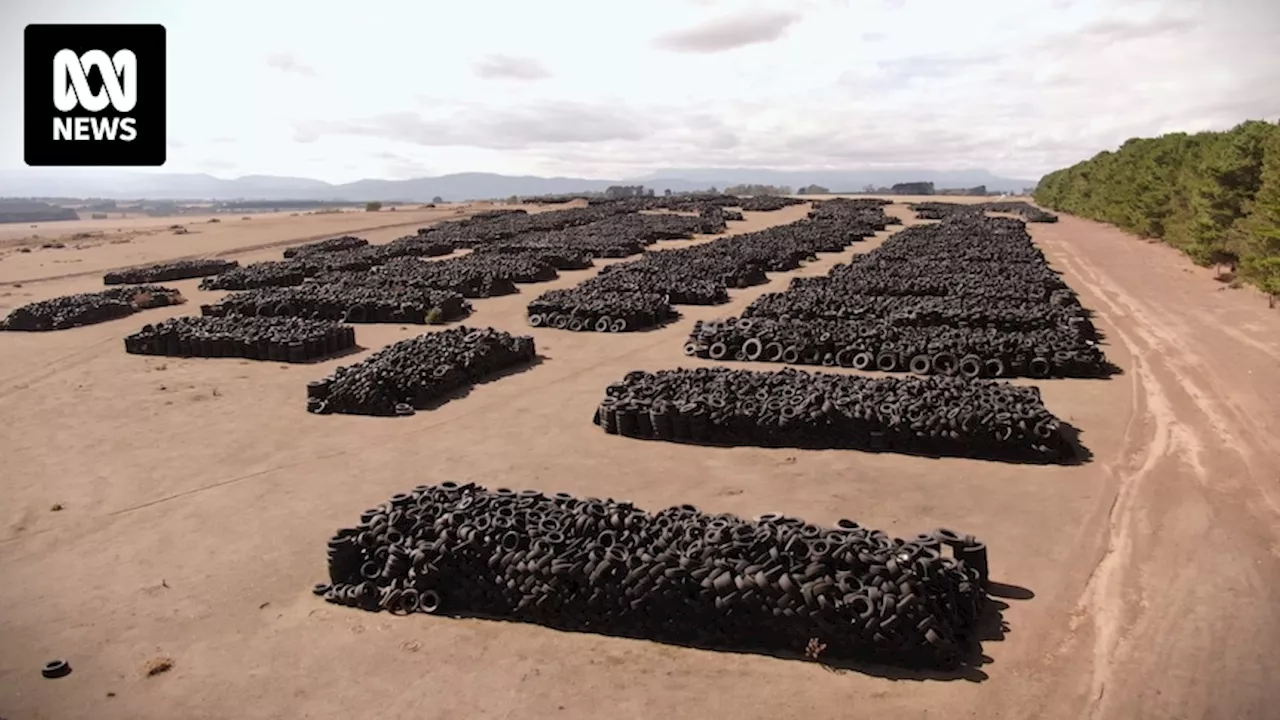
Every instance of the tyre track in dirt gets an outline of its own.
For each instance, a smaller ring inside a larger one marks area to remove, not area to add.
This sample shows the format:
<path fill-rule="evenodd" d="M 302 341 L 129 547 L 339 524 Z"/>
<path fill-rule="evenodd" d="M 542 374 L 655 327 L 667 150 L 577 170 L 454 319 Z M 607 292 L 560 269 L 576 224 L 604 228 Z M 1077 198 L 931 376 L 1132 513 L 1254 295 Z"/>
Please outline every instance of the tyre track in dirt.
<path fill-rule="evenodd" d="M 1077 625 L 1087 623 L 1090 637 L 1089 718 L 1185 717 L 1263 717 L 1271 699 L 1265 668 L 1279 657 L 1264 640 L 1278 627 L 1266 600 L 1277 587 L 1275 478 L 1275 441 L 1259 430 L 1273 421 L 1242 386 L 1242 379 L 1262 374 L 1271 355 L 1256 343 L 1242 342 L 1214 326 L 1215 313 L 1193 308 L 1181 313 L 1164 309 L 1159 300 L 1168 298 L 1161 274 L 1151 270 L 1153 249 L 1106 227 L 1064 216 L 1059 227 L 1035 231 L 1038 240 L 1114 325 L 1115 338 L 1132 354 L 1136 412 L 1125 439 L 1122 459 L 1106 467 L 1115 484 L 1106 553 L 1089 577 L 1080 598 Z M 1274 372 L 1255 380 L 1277 388 Z M 1242 373 L 1224 373 L 1233 365 L 1252 368 Z M 1203 295 L 1190 294 L 1186 302 L 1205 302 Z M 1179 273 L 1165 273 L 1179 282 L 1191 281 Z"/>

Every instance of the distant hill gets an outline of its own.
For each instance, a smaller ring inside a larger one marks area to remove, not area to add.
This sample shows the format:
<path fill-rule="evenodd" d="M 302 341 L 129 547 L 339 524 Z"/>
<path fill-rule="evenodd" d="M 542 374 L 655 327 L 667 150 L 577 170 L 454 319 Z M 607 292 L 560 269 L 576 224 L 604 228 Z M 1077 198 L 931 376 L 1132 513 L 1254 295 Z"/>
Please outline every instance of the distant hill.
<path fill-rule="evenodd" d="M 886 187 L 900 182 L 931 181 L 939 188 L 985 186 L 993 191 L 1016 191 L 1036 182 L 999 177 L 982 170 L 962 171 L 903 170 L 899 171 L 790 171 L 704 168 L 663 170 L 640 178 L 613 180 L 561 177 L 511 176 L 488 173 L 464 173 L 404 180 L 367 179 L 343 184 L 332 184 L 315 179 L 257 175 L 226 179 L 204 174 L 121 172 L 91 169 L 31 168 L 0 172 L 0 197 L 210 200 L 327 200 L 403 202 L 426 202 L 438 196 L 447 201 L 602 191 L 612 185 L 642 184 L 657 191 L 685 192 L 743 184 L 785 185 L 795 188 L 815 184 L 837 191 L 858 191 L 867 185 Z"/>
<path fill-rule="evenodd" d="M 936 188 L 969 188 L 982 185 L 994 192 L 1016 192 L 1036 185 L 1036 181 L 1001 177 L 984 170 L 937 171 L 926 169 L 884 170 L 834 170 L 800 171 L 739 168 L 718 168 L 714 169 L 672 169 L 658 171 L 629 181 L 652 186 L 666 178 L 679 177 L 681 181 L 705 188 L 710 184 L 722 188 L 727 185 L 754 184 L 799 187 L 815 184 L 836 192 L 861 192 L 865 186 L 890 187 L 895 184 L 917 182 L 932 182 Z"/>

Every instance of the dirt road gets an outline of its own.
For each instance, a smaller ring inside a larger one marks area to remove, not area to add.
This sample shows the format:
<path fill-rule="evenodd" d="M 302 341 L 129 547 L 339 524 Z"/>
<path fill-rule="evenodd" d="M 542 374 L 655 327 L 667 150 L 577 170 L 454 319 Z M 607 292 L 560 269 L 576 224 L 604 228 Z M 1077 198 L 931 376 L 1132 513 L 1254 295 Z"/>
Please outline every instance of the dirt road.
<path fill-rule="evenodd" d="M 0 716 L 11 718 L 594 718 L 705 717 L 1274 718 L 1270 679 L 1280 657 L 1272 603 L 1280 576 L 1276 528 L 1280 378 L 1280 315 L 1246 291 L 1225 290 L 1173 251 L 1086 221 L 1064 218 L 1059 224 L 1031 226 L 1036 239 L 1098 317 L 1112 359 L 1127 372 L 1112 379 L 1041 382 L 1046 405 L 1080 429 L 1094 460 L 1077 467 L 1040 467 L 846 452 L 664 445 L 605 435 L 588 420 L 606 385 L 629 371 L 701 364 L 679 350 L 693 321 L 734 313 L 755 297 L 877 246 L 884 237 L 733 294 L 730 306 L 682 309 L 682 320 L 658 332 L 606 335 L 526 328 L 523 307 L 536 292 L 575 284 L 595 271 L 573 272 L 505 298 L 479 300 L 468 323 L 534 334 L 544 363 L 409 419 L 312 416 L 304 412 L 304 383 L 355 357 L 309 366 L 126 355 L 120 337 L 155 318 L 188 313 L 217 296 L 180 281 L 192 304 L 56 334 L 0 334 L 0 457 L 6 458 L 0 528 Z M 324 604 L 308 592 L 325 574 L 326 537 L 396 491 L 446 479 L 631 499 L 649 510 L 683 502 L 747 516 L 778 509 L 822 523 L 847 516 L 902 536 L 946 524 L 981 536 L 992 546 L 993 577 L 1016 588 L 1002 603 L 1007 635 L 984 646 L 990 663 L 954 678 L 884 669 L 832 670 L 810 662 L 718 653 L 489 621 L 375 615 Z M 26 284 L 8 303 L 100 287 L 92 277 Z M 422 331 L 421 327 L 360 326 L 357 341 L 371 350 Z M 800 218 L 803 206 L 732 223 L 737 232 Z M 69 659 L 73 674 L 55 682 L 39 677 L 43 661 Z M 162 654 L 175 663 L 165 674 L 146 678 L 143 664 Z"/>
<path fill-rule="evenodd" d="M 1070 635 L 1043 660 L 1041 677 L 1027 695 L 1043 697 L 1045 714 L 1072 700 L 1083 701 L 1089 717 L 1268 718 L 1277 716 L 1280 620 L 1274 601 L 1280 591 L 1280 436 L 1280 318 L 1254 291 L 1228 289 L 1170 247 L 1135 239 L 1111 227 L 1067 217 L 1060 224 L 1038 227 L 1034 236 L 1084 299 L 1107 320 L 1112 353 L 1128 371 L 1133 397 L 1119 454 L 1098 461 L 1112 499 L 1104 529 L 1106 551 L 1082 587 Z"/>

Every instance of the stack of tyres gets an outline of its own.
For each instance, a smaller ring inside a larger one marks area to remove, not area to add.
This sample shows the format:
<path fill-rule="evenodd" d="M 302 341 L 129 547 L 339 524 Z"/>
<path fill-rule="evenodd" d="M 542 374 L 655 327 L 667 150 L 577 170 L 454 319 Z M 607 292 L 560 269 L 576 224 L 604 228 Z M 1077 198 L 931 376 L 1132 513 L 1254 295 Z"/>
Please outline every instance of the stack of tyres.
<path fill-rule="evenodd" d="M 108 290 L 60 297 L 28 304 L 14 309 L 0 324 L 0 330 L 17 331 L 44 331 L 61 330 L 113 320 L 131 315 L 139 310 L 180 304 L 186 301 L 178 290 L 161 286 L 144 285 L 113 288 Z"/>
<path fill-rule="evenodd" d="M 283 253 L 283 257 L 287 259 L 315 253 L 340 252 L 364 247 L 370 245 L 367 240 L 353 236 L 343 236 L 332 238 L 287 249 Z"/>
<path fill-rule="evenodd" d="M 709 515 L 688 504 L 651 514 L 626 502 L 446 483 L 420 486 L 362 514 L 359 525 L 339 530 L 329 543 L 329 581 L 314 588 L 330 602 L 375 611 L 494 617 L 550 626 L 703 647 L 799 655 L 815 637 L 827 645 L 823 659 L 868 659 L 915 667 L 954 667 L 972 659 L 978 649 L 977 625 L 985 607 L 986 545 L 948 529 L 899 540 L 846 519 L 829 528 L 774 513 L 749 521 L 729 514 Z"/>
<path fill-rule="evenodd" d="M 1074 451 L 1061 422 L 1042 403 L 1038 389 L 999 382 L 956 378 L 874 377 L 804 372 L 788 368 L 771 374 L 716 367 L 655 372 L 634 371 L 607 388 L 593 421 L 607 432 L 635 438 L 707 444 L 852 449 L 1040 463 L 1070 462 Z"/>
<path fill-rule="evenodd" d="M 579 286 L 578 288 L 549 291 L 540 296 L 528 305 L 528 323 L 534 327 L 546 327 L 576 331 L 619 332 L 636 331 L 664 324 L 676 315 L 667 297 L 655 294 L 614 292 Z"/>
<path fill-rule="evenodd" d="M 390 284 L 361 284 L 355 280 L 342 282 L 307 283 L 294 287 L 269 287 L 231 294 L 216 303 L 200 307 L 203 315 L 217 317 L 233 314 L 252 316 L 291 317 L 341 321 L 351 323 L 392 323 L 435 324 L 457 319 L 469 313 L 472 307 L 460 294 L 450 291 Z"/>
<path fill-rule="evenodd" d="M 839 252 L 850 244 L 884 229 L 889 221 L 881 205 L 835 206 L 813 218 L 757 232 L 737 235 L 686 248 L 647 252 L 641 259 L 605 267 L 600 274 L 571 289 L 551 291 L 535 299 L 528 308 L 530 322 L 536 326 L 591 330 L 614 327 L 597 321 L 602 317 L 615 318 L 638 312 L 638 308 L 650 308 L 653 312 L 629 319 L 625 328 L 633 330 L 659 324 L 675 316 L 673 312 L 660 312 L 654 300 L 660 297 L 665 305 L 711 305 L 729 302 L 729 289 L 744 288 L 767 282 L 767 273 L 792 270 L 819 252 Z M 573 318 L 581 318 L 576 328 Z"/>
<path fill-rule="evenodd" d="M 973 377 L 1104 377 L 1116 372 L 1098 344 L 1099 336 L 1086 309 L 1033 243 L 1022 220 L 958 212 L 938 224 L 914 226 L 891 236 L 880 248 L 835 267 L 824 277 L 794 278 L 786 291 L 762 295 L 749 305 L 742 316 L 697 323 L 686 345 L 686 353 L 709 358 L 794 363 Z"/>
<path fill-rule="evenodd" d="M 166 282 L 215 275 L 240 267 L 238 262 L 216 259 L 201 259 L 197 260 L 185 260 L 109 272 L 104 275 L 104 285 L 136 284 Z"/>
<path fill-rule="evenodd" d="M 532 337 L 516 336 L 490 328 L 476 329 L 460 326 L 439 332 L 429 333 L 393 344 L 375 353 L 357 365 L 337 368 L 331 376 L 309 383 L 307 389 L 307 408 L 309 412 L 324 414 L 334 413 L 385 416 L 406 416 L 436 404 L 458 389 L 486 380 L 510 368 L 531 363 L 537 357 Z"/>
<path fill-rule="evenodd" d="M 355 347 L 355 328 L 334 322 L 286 317 L 249 317 L 232 315 L 225 317 L 182 317 L 144 326 L 141 331 L 125 338 L 125 348 L 128 353 L 182 357 L 231 357 L 292 363 L 304 363 L 337 354 Z"/>
<path fill-rule="evenodd" d="M 717 360 L 756 361 L 899 372 L 980 378 L 1027 377 L 1103 377 L 1112 372 L 1104 354 L 1096 343 L 1079 339 L 1085 328 L 1056 327 L 1028 330 L 896 324 L 882 320 L 818 319 L 807 320 L 731 317 L 710 321 L 697 321 L 684 347 L 685 354 Z"/>

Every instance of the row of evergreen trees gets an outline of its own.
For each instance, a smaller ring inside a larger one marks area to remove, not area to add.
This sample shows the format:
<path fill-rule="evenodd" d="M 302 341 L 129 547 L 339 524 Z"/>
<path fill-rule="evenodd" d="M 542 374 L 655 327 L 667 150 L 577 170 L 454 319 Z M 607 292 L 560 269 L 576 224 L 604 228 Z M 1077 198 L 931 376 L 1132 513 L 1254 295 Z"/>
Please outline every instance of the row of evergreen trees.
<path fill-rule="evenodd" d="M 1118 148 L 1043 177 L 1034 194 L 1036 202 L 1042 206 L 1113 224 L 1144 236 L 1160 238 L 1188 253 L 1199 265 L 1232 265 L 1239 275 L 1273 296 L 1280 295 L 1280 124 L 1250 120 L 1226 132 L 1174 133 L 1151 139 L 1131 139 Z"/>

